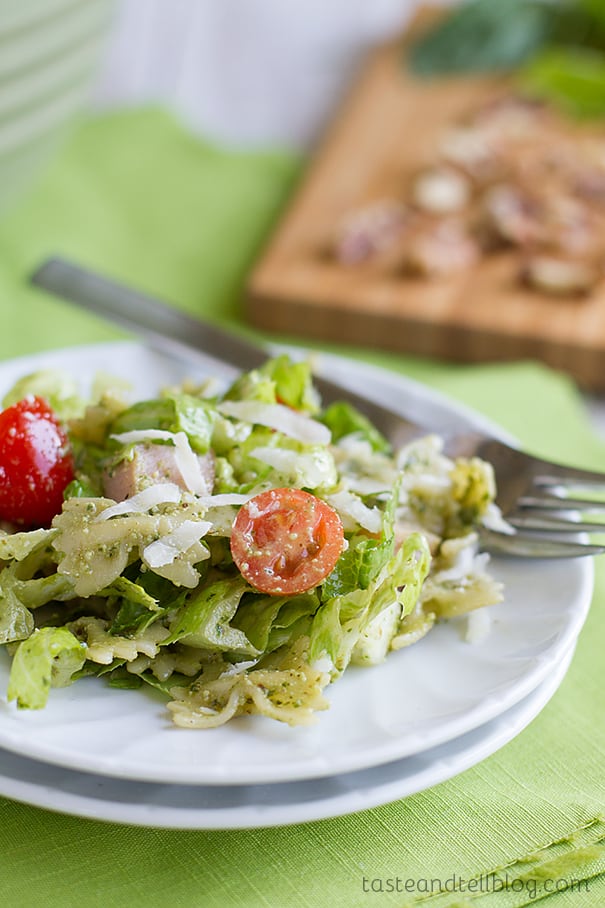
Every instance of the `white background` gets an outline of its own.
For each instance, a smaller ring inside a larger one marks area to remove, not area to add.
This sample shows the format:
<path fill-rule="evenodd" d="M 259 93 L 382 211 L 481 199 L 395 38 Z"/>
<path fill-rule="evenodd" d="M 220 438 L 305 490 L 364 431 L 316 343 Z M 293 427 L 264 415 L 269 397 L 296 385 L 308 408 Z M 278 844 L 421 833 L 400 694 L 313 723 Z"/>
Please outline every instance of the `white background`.
<path fill-rule="evenodd" d="M 330 116 L 369 47 L 402 30 L 419 0 L 121 0 L 109 48 L 95 94 L 97 103 L 111 107 L 161 100 L 180 113 L 191 128 L 228 144 L 248 147 L 274 145 L 304 149 L 313 142 Z"/>

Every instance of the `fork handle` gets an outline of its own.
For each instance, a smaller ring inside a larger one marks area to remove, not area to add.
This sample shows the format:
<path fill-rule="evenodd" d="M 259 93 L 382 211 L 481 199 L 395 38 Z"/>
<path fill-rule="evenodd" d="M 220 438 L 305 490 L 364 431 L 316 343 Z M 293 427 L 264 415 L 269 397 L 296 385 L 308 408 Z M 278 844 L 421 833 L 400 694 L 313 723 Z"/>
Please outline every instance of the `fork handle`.
<path fill-rule="evenodd" d="M 154 347 L 170 356 L 199 364 L 201 359 L 209 356 L 224 368 L 225 363 L 239 372 L 259 368 L 272 353 L 269 348 L 192 316 L 162 301 L 58 257 L 54 257 L 42 264 L 31 276 L 31 283 L 61 298 L 147 338 Z M 383 406 L 380 402 L 350 390 L 336 382 L 314 375 L 314 382 L 325 405 L 335 401 L 346 401 L 367 415 L 373 423 L 387 438 L 391 437 L 394 423 L 400 424 L 406 417 Z M 427 430 L 415 425 L 409 434 L 411 438 Z"/>

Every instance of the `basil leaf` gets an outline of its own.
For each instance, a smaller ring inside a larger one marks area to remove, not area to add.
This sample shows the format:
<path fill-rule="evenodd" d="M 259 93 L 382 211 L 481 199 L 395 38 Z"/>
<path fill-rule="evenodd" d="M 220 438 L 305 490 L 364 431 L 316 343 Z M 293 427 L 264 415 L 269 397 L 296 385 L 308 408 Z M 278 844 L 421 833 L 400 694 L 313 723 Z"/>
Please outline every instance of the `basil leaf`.
<path fill-rule="evenodd" d="M 424 77 L 448 74 L 512 69 L 527 61 L 548 42 L 556 26 L 557 12 L 550 3 L 539 0 L 470 0 L 440 21 L 420 38 L 412 47 L 407 56 L 410 68 L 416 74 Z"/>
<path fill-rule="evenodd" d="M 527 92 L 556 105 L 566 113 L 581 118 L 597 118 L 605 115 L 605 55 L 593 50 L 578 48 L 561 48 L 547 51 L 540 55 L 525 68 L 520 78 L 521 87 Z"/>

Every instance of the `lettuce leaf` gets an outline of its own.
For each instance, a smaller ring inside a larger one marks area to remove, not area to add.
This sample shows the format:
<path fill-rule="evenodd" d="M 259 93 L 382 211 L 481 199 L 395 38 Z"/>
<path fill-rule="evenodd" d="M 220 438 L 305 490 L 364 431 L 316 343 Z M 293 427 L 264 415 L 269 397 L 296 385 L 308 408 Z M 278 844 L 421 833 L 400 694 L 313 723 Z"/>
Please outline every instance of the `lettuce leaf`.
<path fill-rule="evenodd" d="M 0 644 L 23 640 L 29 637 L 34 629 L 34 619 L 31 611 L 54 600 L 64 601 L 73 597 L 73 585 L 69 579 L 55 573 L 45 577 L 23 580 L 17 576 L 18 565 L 7 567 L 0 572 Z"/>
<path fill-rule="evenodd" d="M 342 554 L 333 570 L 323 583 L 321 594 L 323 602 L 337 596 L 342 596 L 357 589 L 366 590 L 375 579 L 388 561 L 392 558 L 394 550 L 394 518 L 399 496 L 399 483 L 397 481 L 383 515 L 383 522 L 380 536 L 376 538 L 358 533 L 348 540 L 348 547 Z"/>
<path fill-rule="evenodd" d="M 112 422 L 108 431 L 109 435 L 147 429 L 158 429 L 169 431 L 174 415 L 174 408 L 171 401 L 167 399 L 154 399 L 136 403 L 121 412 Z"/>
<path fill-rule="evenodd" d="M 276 391 L 275 384 L 271 377 L 260 370 L 252 370 L 238 377 L 229 388 L 224 396 L 224 400 L 253 400 L 265 403 L 276 403 Z"/>
<path fill-rule="evenodd" d="M 11 561 L 22 561 L 41 546 L 45 545 L 56 535 L 57 531 L 53 529 L 37 529 L 31 531 L 19 532 L 12 534 L 4 534 L 0 535 L 0 560 Z"/>
<path fill-rule="evenodd" d="M 29 638 L 20 644 L 15 654 L 11 668 L 8 689 L 8 701 L 16 700 L 19 708 L 40 709 L 46 705 L 51 685 L 57 687 L 69 685 L 74 673 L 81 669 L 86 657 L 86 647 L 66 628 L 48 628 L 37 629 Z"/>
<path fill-rule="evenodd" d="M 23 399 L 29 395 L 33 395 L 41 397 L 47 401 L 59 419 L 65 420 L 80 416 L 85 406 L 78 393 L 76 382 L 68 375 L 59 370 L 48 369 L 34 372 L 27 375 L 18 380 L 7 393 L 2 400 L 2 407 L 5 408 Z"/>
<path fill-rule="evenodd" d="M 160 611 L 160 607 L 158 599 L 148 593 L 141 583 L 132 581 L 123 575 L 114 580 L 111 585 L 103 590 L 99 591 L 98 596 L 115 595 L 123 597 L 149 611 L 156 612 Z"/>
<path fill-rule="evenodd" d="M 161 398 L 139 402 L 122 411 L 113 421 L 108 434 L 118 434 L 135 430 L 156 429 L 173 432 L 183 431 L 187 436 L 193 450 L 202 455 L 209 450 L 216 412 L 211 401 L 184 393 L 167 394 Z"/>
<path fill-rule="evenodd" d="M 285 354 L 269 360 L 263 365 L 259 371 L 261 375 L 269 377 L 274 383 L 276 400 L 298 410 L 314 415 L 318 413 L 320 409 L 319 397 L 313 383 L 310 363 L 305 361 L 296 362 Z"/>
<path fill-rule="evenodd" d="M 306 362 L 295 362 L 288 355 L 284 354 L 268 360 L 258 369 L 252 370 L 239 377 L 230 387 L 225 394 L 225 400 L 255 400 L 267 403 L 279 402 L 298 410 L 314 415 L 318 413 L 320 408 L 319 395 L 314 387 L 310 364 Z"/>
<path fill-rule="evenodd" d="M 250 454 L 250 469 L 265 469 L 269 468 L 272 485 L 314 490 L 319 489 L 332 489 L 338 482 L 338 474 L 334 458 L 330 450 L 322 445 L 306 445 L 275 433 L 275 437 L 269 440 L 269 445 L 252 448 Z"/>
<path fill-rule="evenodd" d="M 192 678 L 179 673 L 175 672 L 169 676 L 166 680 L 160 680 L 148 670 L 139 674 L 128 673 L 125 669 L 118 669 L 117 672 L 111 675 L 109 682 L 111 687 L 120 687 L 124 689 L 134 687 L 139 687 L 144 683 L 164 695 L 170 698 L 172 689 L 179 688 L 188 688 L 192 682 Z"/>
<path fill-rule="evenodd" d="M 324 582 L 322 586 L 322 601 L 326 601 L 335 597 L 345 595 L 357 589 L 366 590 L 377 576 L 392 555 L 394 547 L 394 539 L 376 539 L 360 534 L 352 537 L 346 550 L 340 557 L 334 569 Z"/>
<path fill-rule="evenodd" d="M 217 414 L 211 401 L 184 394 L 180 394 L 169 398 L 173 402 L 175 416 L 171 431 L 183 431 L 187 436 L 193 450 L 199 454 L 206 454 L 210 448 L 215 419 Z"/>
<path fill-rule="evenodd" d="M 117 579 L 107 590 L 122 597 L 119 608 L 110 628 L 111 634 L 131 636 L 140 632 L 169 612 L 182 606 L 186 597 L 186 590 L 174 586 L 170 581 L 151 572 L 139 573 L 133 582 L 124 576 Z"/>
<path fill-rule="evenodd" d="M 377 577 L 365 590 L 359 589 L 330 599 L 322 605 L 314 617 L 311 629 L 309 659 L 311 663 L 325 654 L 331 659 L 336 674 L 342 673 L 349 664 L 354 647 L 367 626 L 386 609 L 398 602 L 401 609 L 401 618 L 414 608 L 430 566 L 430 554 L 426 540 L 420 533 L 413 533 L 382 569 Z"/>
<path fill-rule="evenodd" d="M 230 624 L 240 604 L 242 597 L 249 588 L 241 576 L 216 581 L 200 591 L 196 592 L 180 609 L 170 627 L 170 635 L 163 641 L 164 645 L 178 641 L 190 646 L 197 647 L 214 652 L 228 652 L 255 656 L 259 654 L 257 649 L 243 632 Z"/>
<path fill-rule="evenodd" d="M 321 420 L 332 432 L 332 442 L 336 443 L 342 438 L 353 434 L 369 443 L 373 451 L 387 454 L 391 453 L 391 445 L 387 440 L 362 413 L 349 403 L 340 401 L 334 403 L 327 408 L 322 415 Z"/>
<path fill-rule="evenodd" d="M 255 595 L 245 596 L 231 624 L 242 631 L 258 652 L 270 652 L 290 639 L 292 625 L 302 617 L 313 615 L 319 606 L 319 598 L 315 590 L 292 597 L 282 597 Z"/>
<path fill-rule="evenodd" d="M 0 644 L 4 644 L 23 640 L 28 638 L 34 630 L 34 619 L 32 614 L 10 587 L 6 586 L 1 590 L 0 607 Z"/>

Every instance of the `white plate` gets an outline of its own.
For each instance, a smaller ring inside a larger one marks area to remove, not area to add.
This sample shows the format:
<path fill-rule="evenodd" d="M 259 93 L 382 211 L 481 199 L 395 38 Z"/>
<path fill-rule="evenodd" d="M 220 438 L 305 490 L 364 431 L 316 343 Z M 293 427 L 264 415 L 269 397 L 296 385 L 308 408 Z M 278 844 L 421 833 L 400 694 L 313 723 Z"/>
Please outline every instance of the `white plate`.
<path fill-rule="evenodd" d="M 522 701 L 485 725 L 450 742 L 412 757 L 370 769 L 323 779 L 260 786 L 185 786 L 126 781 L 71 771 L 31 760 L 0 750 L 0 794 L 22 802 L 73 815 L 142 826 L 189 829 L 236 829 L 286 825 L 346 815 L 401 799 L 451 778 L 491 755 L 523 730 L 542 709 L 562 682 L 573 654 L 573 647 L 548 678 Z"/>
<path fill-rule="evenodd" d="M 493 560 L 493 571 L 506 585 L 506 601 L 492 609 L 494 629 L 485 642 L 472 646 L 464 642 L 457 622 L 442 623 L 417 645 L 390 655 L 383 665 L 370 669 L 352 668 L 328 690 L 332 708 L 320 714 L 314 727 L 293 729 L 266 718 L 243 717 L 219 729 L 193 731 L 174 728 L 162 701 L 154 691 L 121 691 L 109 688 L 99 679 L 85 679 L 65 689 L 52 691 L 48 707 L 40 712 L 19 711 L 0 701 L 0 746 L 17 753 L 75 769 L 140 780 L 209 785 L 231 785 L 289 781 L 339 774 L 378 765 L 435 747 L 485 723 L 517 703 L 546 678 L 574 642 L 585 619 L 592 592 L 592 565 L 588 559 L 557 561 Z M 87 380 L 99 367 L 132 379 L 138 394 L 151 394 L 157 386 L 180 379 L 183 367 L 139 345 L 126 343 L 76 348 L 0 364 L 0 392 L 16 378 L 34 369 L 58 364 Z M 459 408 L 405 378 L 335 358 L 321 358 L 335 376 L 344 377 L 352 368 L 382 400 L 395 406 L 404 398 L 443 409 L 450 415 Z M 9 661 L 5 652 L 0 655 L 0 693 L 6 690 Z M 460 419 L 469 422 L 468 411 L 460 411 Z"/>

